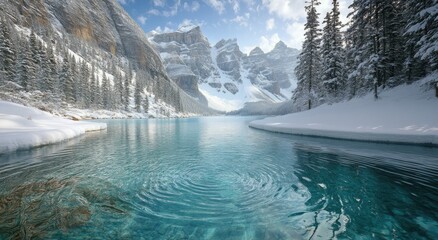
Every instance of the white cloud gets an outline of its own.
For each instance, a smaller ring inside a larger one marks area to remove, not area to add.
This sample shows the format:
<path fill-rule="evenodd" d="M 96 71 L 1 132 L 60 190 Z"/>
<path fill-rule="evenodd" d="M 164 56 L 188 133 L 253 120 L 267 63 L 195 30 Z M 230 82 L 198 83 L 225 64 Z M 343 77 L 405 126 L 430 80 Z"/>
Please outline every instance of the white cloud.
<path fill-rule="evenodd" d="M 267 8 L 270 14 L 273 14 L 280 18 L 284 20 L 302 20 L 306 18 L 305 5 L 306 7 L 306 1 L 300 0 L 262 0 L 262 3 L 265 8 Z M 320 21 L 325 16 L 326 12 L 330 11 L 332 7 L 332 1 L 321 1 L 321 5 L 316 8 L 320 14 Z M 345 23 L 349 11 L 347 7 L 351 4 L 352 0 L 340 0 L 339 3 L 340 4 L 341 18 Z"/>
<path fill-rule="evenodd" d="M 173 29 L 166 27 L 162 28 L 159 26 L 152 31 L 154 33 L 165 33 L 174 32 L 174 29 Z"/>
<path fill-rule="evenodd" d="M 301 0 L 262 0 L 262 4 L 268 9 L 270 14 L 274 14 L 278 16 L 280 18 L 284 20 L 297 20 L 301 18 L 305 17 L 305 10 L 304 12 L 305 1 Z"/>
<path fill-rule="evenodd" d="M 277 32 L 272 35 L 270 36 L 264 36 L 260 37 L 259 42 L 259 44 L 255 46 L 245 46 L 242 48 L 242 52 L 248 54 L 256 47 L 258 46 L 259 47 L 266 53 L 266 52 L 270 52 L 281 39 L 280 38 Z"/>
<path fill-rule="evenodd" d="M 167 17 L 174 16 L 178 13 L 178 9 L 181 4 L 181 1 L 180 0 L 176 0 L 174 4 L 174 5 L 171 6 L 169 10 L 165 11 L 162 12 L 163 16 Z"/>
<path fill-rule="evenodd" d="M 245 15 L 241 15 L 237 16 L 229 21 L 237 23 L 241 26 L 248 27 L 249 25 L 248 20 L 249 22 L 250 14 L 248 13 L 243 14 Z"/>
<path fill-rule="evenodd" d="M 271 18 L 267 20 L 266 23 L 266 29 L 269 30 L 273 30 L 275 27 L 275 19 L 273 18 Z"/>
<path fill-rule="evenodd" d="M 280 40 L 280 38 L 278 34 L 276 33 L 270 36 L 263 36 L 260 38 L 260 42 L 259 46 L 264 52 L 268 52 L 271 51 Z"/>
<path fill-rule="evenodd" d="M 195 12 L 199 10 L 200 6 L 199 2 L 195 1 L 193 1 L 192 4 L 191 4 L 187 2 L 184 3 L 184 8 L 186 11 Z"/>
<path fill-rule="evenodd" d="M 287 45 L 293 48 L 300 49 L 302 48 L 302 44 L 304 40 L 304 23 L 298 22 L 294 22 L 290 24 L 287 24 L 287 27 L 286 31 L 289 37 L 289 39 L 285 41 Z"/>
<path fill-rule="evenodd" d="M 229 4 L 231 5 L 234 12 L 236 14 L 238 13 L 240 9 L 240 5 L 238 0 L 228 0 Z"/>
<path fill-rule="evenodd" d="M 223 2 L 219 0 L 204 0 L 204 2 L 212 7 L 217 10 L 219 14 L 222 14 L 225 10 L 225 6 Z"/>
<path fill-rule="evenodd" d="M 271 15 L 273 15 L 284 21 L 284 23 L 286 26 L 286 31 L 289 38 L 285 41 L 289 46 L 294 48 L 301 49 L 304 38 L 304 26 L 306 19 L 306 15 L 305 8 L 306 2 L 302 0 L 262 0 L 263 7 L 267 9 Z M 341 16 L 340 16 L 342 23 L 347 23 L 347 16 L 349 12 L 348 6 L 351 4 L 352 0 L 339 0 Z M 320 14 L 319 18 L 321 24 L 323 19 L 327 12 L 331 11 L 332 7 L 332 1 L 321 1 L 321 5 L 317 7 L 317 10 Z M 269 31 L 269 26 L 267 21 L 266 27 Z"/>
<path fill-rule="evenodd" d="M 165 5 L 165 0 L 153 0 L 154 7 L 155 6 L 164 7 Z"/>
<path fill-rule="evenodd" d="M 205 22 L 194 20 L 189 19 L 185 19 L 178 25 L 178 29 L 181 30 L 186 31 L 198 26 L 200 26 L 200 27 L 205 25 Z"/>
<path fill-rule="evenodd" d="M 152 9 L 148 11 L 148 14 L 151 15 L 159 16 L 161 14 L 159 10 L 155 9 Z"/>
<path fill-rule="evenodd" d="M 137 16 L 137 20 L 143 25 L 146 23 L 147 19 L 145 16 L 139 16 L 138 18 Z"/>
<path fill-rule="evenodd" d="M 179 8 L 181 5 L 181 0 L 175 0 L 173 5 L 170 5 L 172 6 L 166 8 L 166 10 L 161 11 L 157 9 L 152 9 L 147 12 L 149 15 L 162 16 L 168 17 L 175 16 L 178 12 Z M 154 5 L 158 7 L 165 7 L 165 5 L 166 5 L 164 0 L 154 0 Z"/>

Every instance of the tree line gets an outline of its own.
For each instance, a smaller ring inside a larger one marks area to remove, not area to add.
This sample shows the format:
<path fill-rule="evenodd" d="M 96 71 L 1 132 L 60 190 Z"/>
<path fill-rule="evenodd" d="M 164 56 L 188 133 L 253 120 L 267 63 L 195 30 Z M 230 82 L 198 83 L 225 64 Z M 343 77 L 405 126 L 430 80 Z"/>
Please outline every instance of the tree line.
<path fill-rule="evenodd" d="M 5 90 L 15 92 L 24 92 L 31 93 L 31 97 L 46 102 L 55 103 L 59 108 L 74 107 L 84 109 L 103 109 L 113 111 L 123 110 L 129 112 L 139 112 L 148 113 L 150 105 L 148 95 L 153 95 L 156 101 L 161 101 L 173 106 L 177 112 L 181 112 L 180 92 L 168 78 L 157 73 L 141 70 L 130 61 L 121 57 L 116 57 L 96 47 L 70 36 L 61 37 L 51 28 L 42 29 L 37 27 L 31 29 L 18 27 L 7 18 L 0 15 L 0 86 Z M 160 114 L 167 115 L 164 109 L 158 109 Z M 14 87 L 5 87 L 14 83 Z"/>
<path fill-rule="evenodd" d="M 354 0 L 350 7 L 349 22 L 344 26 L 340 20 L 339 0 L 332 0 L 332 9 L 324 18 L 322 30 L 320 26 L 317 6 L 321 4 L 319 0 L 308 0 L 305 8 L 307 15 L 307 21 L 305 25 L 305 39 L 299 59 L 299 63 L 295 70 L 298 80 L 298 85 L 294 94 L 293 99 L 299 110 L 309 109 L 324 103 L 330 103 L 350 98 L 373 91 L 375 99 L 379 98 L 379 91 L 387 87 L 392 87 L 405 83 L 411 83 L 424 77 L 438 69 L 438 0 Z M 342 31 L 345 26 L 346 30 Z"/>

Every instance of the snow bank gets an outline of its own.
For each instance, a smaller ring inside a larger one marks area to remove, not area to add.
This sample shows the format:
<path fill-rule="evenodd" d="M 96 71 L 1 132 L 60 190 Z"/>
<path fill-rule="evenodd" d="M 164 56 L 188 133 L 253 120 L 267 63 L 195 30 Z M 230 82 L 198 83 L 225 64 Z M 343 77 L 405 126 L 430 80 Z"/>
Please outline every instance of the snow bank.
<path fill-rule="evenodd" d="M 17 150 L 55 143 L 78 136 L 89 131 L 96 131 L 106 129 L 106 123 L 82 122 L 77 122 L 60 118 L 34 108 L 32 108 L 10 102 L 0 101 L 0 153 L 8 152 Z"/>
<path fill-rule="evenodd" d="M 250 127 L 274 132 L 354 140 L 416 144 L 438 145 L 438 99 L 432 91 L 425 89 L 420 81 L 410 85 L 404 85 L 382 92 L 377 101 L 373 98 L 372 94 L 346 102 L 339 103 L 332 105 L 323 105 L 317 108 L 307 111 L 281 116 L 268 118 L 251 122 Z"/>

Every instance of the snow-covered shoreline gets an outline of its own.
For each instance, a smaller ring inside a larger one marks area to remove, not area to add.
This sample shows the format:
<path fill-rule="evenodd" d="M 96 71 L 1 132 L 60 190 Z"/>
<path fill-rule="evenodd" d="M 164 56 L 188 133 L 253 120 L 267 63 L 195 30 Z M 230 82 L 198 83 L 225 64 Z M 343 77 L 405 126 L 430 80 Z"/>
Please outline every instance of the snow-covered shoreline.
<path fill-rule="evenodd" d="M 409 85 L 404 85 L 384 91 L 380 95 L 378 100 L 374 100 L 372 94 L 346 102 L 330 105 L 326 104 L 312 110 L 259 120 L 251 122 L 249 126 L 253 128 L 275 132 L 291 134 L 353 140 L 379 142 L 411 144 L 429 145 L 438 146 L 438 99 L 431 90 L 425 90 L 420 81 Z"/>
<path fill-rule="evenodd" d="M 87 132 L 104 130 L 108 126 L 104 123 L 82 121 L 78 122 L 57 117 L 38 109 L 0 100 L 0 153 L 12 152 L 21 149 L 26 149 L 56 143 L 79 136 Z"/>

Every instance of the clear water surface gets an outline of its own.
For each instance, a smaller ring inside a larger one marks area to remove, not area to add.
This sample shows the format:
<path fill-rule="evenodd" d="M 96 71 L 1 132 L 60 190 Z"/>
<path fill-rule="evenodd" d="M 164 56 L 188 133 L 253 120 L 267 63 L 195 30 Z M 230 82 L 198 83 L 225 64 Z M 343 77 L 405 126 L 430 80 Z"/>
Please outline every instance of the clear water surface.
<path fill-rule="evenodd" d="M 93 133 L 67 142 L 0 156 L 0 239 L 28 238 L 41 239 L 428 239 L 438 239 L 438 148 L 356 142 L 270 133 L 249 128 L 246 124 L 255 118 L 241 117 L 212 117 L 210 118 L 158 120 L 108 120 L 108 131 Z"/>

